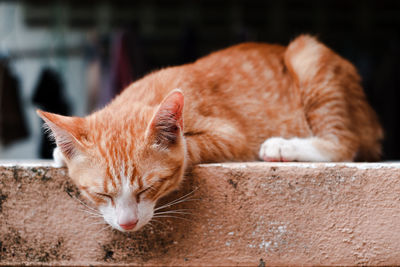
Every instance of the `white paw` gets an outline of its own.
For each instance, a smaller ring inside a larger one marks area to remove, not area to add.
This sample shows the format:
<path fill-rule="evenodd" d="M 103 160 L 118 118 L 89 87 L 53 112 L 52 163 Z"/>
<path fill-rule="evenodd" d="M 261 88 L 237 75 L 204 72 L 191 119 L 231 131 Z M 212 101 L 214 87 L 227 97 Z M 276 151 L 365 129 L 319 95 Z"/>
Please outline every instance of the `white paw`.
<path fill-rule="evenodd" d="M 273 162 L 286 161 L 293 161 L 300 160 L 297 158 L 298 154 L 298 147 L 295 140 L 292 139 L 290 140 L 278 137 L 274 137 L 266 140 L 261 146 L 259 154 L 260 159 L 267 161 Z"/>
<path fill-rule="evenodd" d="M 66 166 L 65 161 L 65 159 L 61 151 L 58 147 L 56 147 L 53 152 L 53 158 L 54 160 L 53 167 L 57 167 L 55 168 Z"/>

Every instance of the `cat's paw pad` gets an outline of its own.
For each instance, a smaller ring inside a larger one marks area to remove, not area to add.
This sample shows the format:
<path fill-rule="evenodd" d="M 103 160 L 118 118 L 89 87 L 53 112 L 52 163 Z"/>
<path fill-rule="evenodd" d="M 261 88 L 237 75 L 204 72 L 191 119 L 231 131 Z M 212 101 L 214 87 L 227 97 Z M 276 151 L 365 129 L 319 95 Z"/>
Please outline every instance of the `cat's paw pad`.
<path fill-rule="evenodd" d="M 61 151 L 57 146 L 53 151 L 53 160 L 54 158 L 53 167 L 59 168 L 57 167 L 62 167 L 66 166 L 64 157 Z"/>
<path fill-rule="evenodd" d="M 282 138 L 278 137 L 274 137 L 266 140 L 261 146 L 259 154 L 260 159 L 270 162 L 282 162 L 293 161 L 297 160 L 297 147 L 293 140 L 289 140 Z"/>

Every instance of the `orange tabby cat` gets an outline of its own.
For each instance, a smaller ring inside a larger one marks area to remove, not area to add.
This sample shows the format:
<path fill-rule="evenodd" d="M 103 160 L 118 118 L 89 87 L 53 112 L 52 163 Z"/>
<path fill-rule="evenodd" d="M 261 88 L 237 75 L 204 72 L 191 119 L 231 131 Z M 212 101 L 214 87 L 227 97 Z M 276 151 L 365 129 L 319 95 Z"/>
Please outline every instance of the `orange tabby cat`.
<path fill-rule="evenodd" d="M 132 84 L 106 107 L 84 118 L 63 116 L 37 111 L 52 132 L 58 147 L 55 152 L 56 159 L 62 157 L 68 167 L 70 176 L 88 199 L 96 205 L 107 222 L 116 229 L 123 231 L 136 231 L 151 220 L 157 199 L 178 188 L 186 168 L 198 163 L 230 161 L 253 161 L 259 158 L 268 161 L 328 161 L 379 160 L 381 148 L 382 131 L 374 112 L 367 103 L 360 84 L 360 79 L 353 65 L 310 36 L 300 36 L 287 46 L 250 43 L 234 46 L 202 58 L 191 64 L 163 69 L 148 75 Z"/>

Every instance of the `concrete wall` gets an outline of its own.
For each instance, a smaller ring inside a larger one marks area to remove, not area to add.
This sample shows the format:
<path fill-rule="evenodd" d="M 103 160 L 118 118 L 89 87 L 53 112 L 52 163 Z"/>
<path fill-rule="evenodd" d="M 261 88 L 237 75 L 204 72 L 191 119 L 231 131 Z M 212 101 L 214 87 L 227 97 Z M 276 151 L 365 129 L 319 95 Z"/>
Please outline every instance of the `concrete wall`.
<path fill-rule="evenodd" d="M 179 218 L 158 218 L 140 232 L 127 234 L 111 230 L 98 217 L 91 217 L 87 209 L 75 199 L 79 194 L 66 175 L 66 169 L 55 169 L 45 164 L 19 166 L 14 163 L 2 163 L 0 169 L 0 265 L 17 264 L 78 265 L 82 264 L 109 265 L 143 264 L 148 265 L 319 265 L 400 265 L 400 163 L 376 164 L 362 164 L 244 163 L 200 165 L 195 167 L 180 190 L 161 202 L 165 203 L 193 191 L 191 200 L 168 209 L 190 209 L 190 214 L 175 214 Z"/>

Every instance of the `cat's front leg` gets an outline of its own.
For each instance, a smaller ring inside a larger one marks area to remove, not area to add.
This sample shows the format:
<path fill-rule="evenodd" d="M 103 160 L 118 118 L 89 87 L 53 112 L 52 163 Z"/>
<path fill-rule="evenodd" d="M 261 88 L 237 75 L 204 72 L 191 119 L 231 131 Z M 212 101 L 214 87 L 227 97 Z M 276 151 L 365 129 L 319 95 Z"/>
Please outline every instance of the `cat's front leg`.
<path fill-rule="evenodd" d="M 65 160 L 64 156 L 61 151 L 57 146 L 53 151 L 53 157 L 54 161 L 53 166 L 56 167 L 62 167 L 66 166 L 65 161 Z"/>
<path fill-rule="evenodd" d="M 273 137 L 268 139 L 262 144 L 259 152 L 259 156 L 262 160 L 271 162 L 302 161 L 328 161 L 332 160 L 330 156 L 321 149 L 320 150 L 319 138 L 296 138 L 286 139 L 279 137 Z"/>

